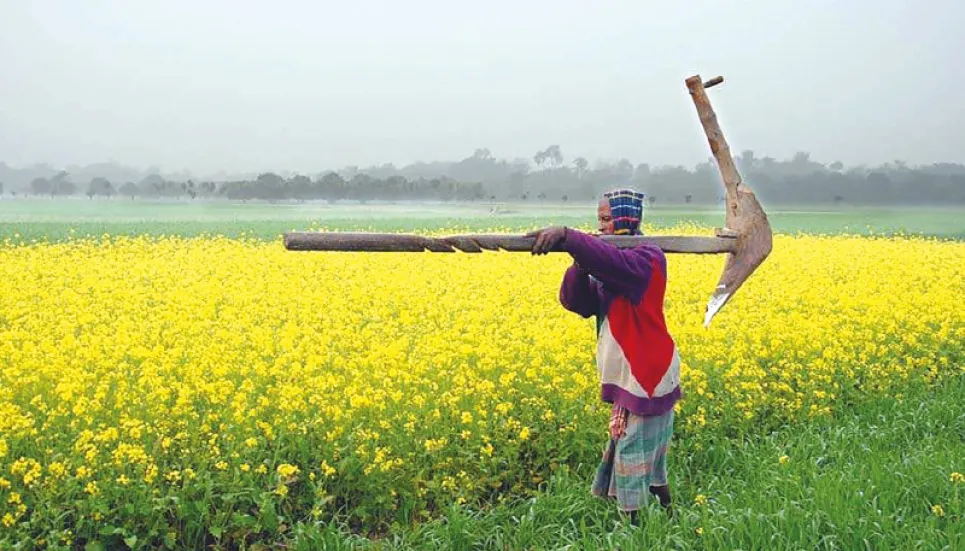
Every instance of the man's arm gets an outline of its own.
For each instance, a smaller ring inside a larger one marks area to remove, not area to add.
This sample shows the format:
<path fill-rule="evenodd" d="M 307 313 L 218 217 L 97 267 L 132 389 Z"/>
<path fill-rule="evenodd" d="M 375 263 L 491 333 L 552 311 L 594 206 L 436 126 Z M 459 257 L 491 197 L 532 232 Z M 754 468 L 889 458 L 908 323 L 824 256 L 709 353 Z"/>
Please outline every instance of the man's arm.
<path fill-rule="evenodd" d="M 645 245 L 631 249 L 620 249 L 592 236 L 567 227 L 564 247 L 580 266 L 602 283 L 605 288 L 628 298 L 634 303 L 640 300 L 649 282 L 652 269 L 651 261 L 664 255 L 659 248 Z"/>
<path fill-rule="evenodd" d="M 559 299 L 564 308 L 585 318 L 589 318 L 597 313 L 599 308 L 599 297 L 596 288 L 589 279 L 589 273 L 582 269 L 575 261 L 566 271 L 560 288 Z"/>

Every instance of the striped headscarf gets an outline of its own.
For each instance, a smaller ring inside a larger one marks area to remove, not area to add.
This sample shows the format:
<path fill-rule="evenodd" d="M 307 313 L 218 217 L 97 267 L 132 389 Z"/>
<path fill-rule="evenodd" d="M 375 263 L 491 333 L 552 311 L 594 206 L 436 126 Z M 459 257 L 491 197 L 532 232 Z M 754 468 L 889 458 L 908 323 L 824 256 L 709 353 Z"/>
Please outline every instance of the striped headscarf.
<path fill-rule="evenodd" d="M 604 192 L 604 198 L 608 201 L 613 219 L 615 232 L 616 235 L 627 234 L 637 235 L 641 233 L 640 228 L 644 212 L 644 200 L 645 194 L 628 188 Z"/>

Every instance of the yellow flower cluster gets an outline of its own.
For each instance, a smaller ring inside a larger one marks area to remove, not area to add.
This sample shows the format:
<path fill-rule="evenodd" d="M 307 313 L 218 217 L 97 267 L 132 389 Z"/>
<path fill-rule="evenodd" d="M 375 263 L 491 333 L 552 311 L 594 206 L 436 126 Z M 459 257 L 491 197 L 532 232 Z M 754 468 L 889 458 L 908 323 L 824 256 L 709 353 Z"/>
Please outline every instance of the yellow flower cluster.
<path fill-rule="evenodd" d="M 557 296 L 568 255 L 385 253 L 293 253 L 276 243 L 209 237 L 192 239 L 141 237 L 0 246 L 0 459 L 0 518 L 5 526 L 16 524 L 41 495 L 52 504 L 169 492 L 258 489 L 283 502 L 315 503 L 302 513 L 323 514 L 334 495 L 343 511 L 363 506 L 367 517 L 392 515 L 401 504 L 417 512 L 443 501 L 463 502 L 528 491 L 560 465 L 594 462 L 605 439 L 607 406 L 600 402 L 594 356 L 594 324 L 562 309 Z M 778 424 L 831 414 L 836 404 L 933 381 L 965 366 L 965 244 L 906 238 L 777 236 L 774 252 L 707 329 L 702 326 L 704 306 L 725 261 L 721 256 L 670 255 L 667 319 L 683 358 L 679 437 L 741 425 Z"/>

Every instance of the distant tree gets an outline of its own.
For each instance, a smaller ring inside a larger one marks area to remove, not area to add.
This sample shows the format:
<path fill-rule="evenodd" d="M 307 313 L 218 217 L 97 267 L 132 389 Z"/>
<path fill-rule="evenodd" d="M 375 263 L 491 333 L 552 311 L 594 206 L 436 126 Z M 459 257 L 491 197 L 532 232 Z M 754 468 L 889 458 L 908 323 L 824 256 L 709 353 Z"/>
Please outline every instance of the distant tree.
<path fill-rule="evenodd" d="M 122 185 L 119 191 L 123 195 L 128 196 L 133 200 L 138 193 L 138 189 L 137 185 L 130 181 L 129 181 Z"/>
<path fill-rule="evenodd" d="M 156 173 L 151 173 L 139 181 L 138 186 L 141 194 L 145 196 L 158 196 L 167 188 L 165 179 Z"/>
<path fill-rule="evenodd" d="M 543 163 L 546 159 L 546 155 L 544 151 L 540 150 L 532 157 L 536 165 L 541 168 Z"/>
<path fill-rule="evenodd" d="M 650 175 L 650 165 L 646 163 L 638 164 L 634 172 L 634 177 L 636 180 L 645 181 Z"/>
<path fill-rule="evenodd" d="M 809 152 L 796 152 L 788 166 L 790 173 L 798 175 L 805 175 L 819 170 L 823 170 L 823 166 L 811 160 Z"/>
<path fill-rule="evenodd" d="M 589 166 L 589 162 L 583 157 L 577 157 L 573 162 L 574 167 L 576 171 L 577 178 L 583 178 L 586 173 Z"/>
<path fill-rule="evenodd" d="M 622 180 L 629 180 L 633 178 L 634 172 L 634 168 L 632 163 L 627 159 L 624 158 L 619 160 L 615 168 L 618 177 Z"/>
<path fill-rule="evenodd" d="M 190 178 L 187 182 L 182 182 L 181 187 L 182 191 L 186 193 L 191 199 L 195 199 L 198 195 L 196 185 Z"/>
<path fill-rule="evenodd" d="M 59 171 L 50 181 L 50 187 L 49 192 L 52 197 L 58 195 L 64 196 L 73 195 L 76 191 L 76 186 L 72 181 L 69 174 L 65 171 Z"/>
<path fill-rule="evenodd" d="M 346 182 L 340 174 L 335 172 L 330 172 L 319 180 L 316 184 L 319 196 L 326 199 L 330 203 L 346 197 L 348 191 Z"/>
<path fill-rule="evenodd" d="M 51 187 L 50 183 L 47 179 L 42 177 L 39 177 L 34 179 L 31 183 L 31 190 L 33 194 L 38 195 L 46 195 L 50 193 Z"/>
<path fill-rule="evenodd" d="M 88 197 L 92 199 L 94 196 L 101 195 L 106 197 L 114 195 L 114 190 L 112 185 L 106 178 L 96 177 L 90 181 L 87 193 Z"/>
<path fill-rule="evenodd" d="M 357 200 L 363 204 L 367 203 L 368 200 L 376 198 L 374 192 L 377 180 L 364 173 L 359 173 L 347 183 L 347 191 L 346 198 Z M 438 179 L 433 179 L 431 185 L 434 191 L 434 195 L 439 193 L 441 186 L 441 181 Z"/>
<path fill-rule="evenodd" d="M 551 145 L 545 149 L 536 153 L 533 158 L 535 163 L 541 168 L 544 163 L 549 162 L 552 167 L 558 167 L 562 165 L 563 161 L 563 156 L 559 145 Z"/>
<path fill-rule="evenodd" d="M 272 172 L 262 173 L 257 177 L 256 182 L 260 185 L 276 186 L 281 184 L 285 180 L 280 176 Z"/>
<path fill-rule="evenodd" d="M 300 200 L 304 200 L 311 197 L 313 189 L 313 185 L 311 180 L 308 176 L 302 175 L 296 175 L 287 182 L 290 189 L 292 197 Z"/>
<path fill-rule="evenodd" d="M 473 154 L 473 159 L 485 160 L 489 160 L 493 158 L 489 149 L 487 148 L 477 148 Z"/>

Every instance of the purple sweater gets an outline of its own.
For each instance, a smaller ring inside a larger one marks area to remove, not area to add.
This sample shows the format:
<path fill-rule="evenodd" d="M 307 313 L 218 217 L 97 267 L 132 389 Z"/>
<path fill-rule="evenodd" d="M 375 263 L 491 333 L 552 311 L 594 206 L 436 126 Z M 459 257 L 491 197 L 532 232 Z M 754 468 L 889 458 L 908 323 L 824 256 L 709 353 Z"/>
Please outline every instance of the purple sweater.
<path fill-rule="evenodd" d="M 661 248 L 651 245 L 643 245 L 629 249 L 620 249 L 592 236 L 569 228 L 564 246 L 576 262 L 566 270 L 560 290 L 559 300 L 566 309 L 584 317 L 597 316 L 597 364 L 602 386 L 601 397 L 606 402 L 621 406 L 638 415 L 659 415 L 669 410 L 680 397 L 679 376 L 680 361 L 675 344 L 667 329 L 663 310 L 667 271 L 666 258 Z"/>

